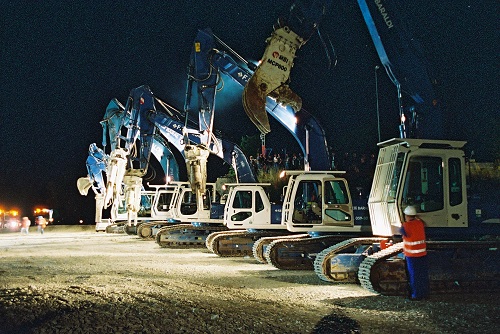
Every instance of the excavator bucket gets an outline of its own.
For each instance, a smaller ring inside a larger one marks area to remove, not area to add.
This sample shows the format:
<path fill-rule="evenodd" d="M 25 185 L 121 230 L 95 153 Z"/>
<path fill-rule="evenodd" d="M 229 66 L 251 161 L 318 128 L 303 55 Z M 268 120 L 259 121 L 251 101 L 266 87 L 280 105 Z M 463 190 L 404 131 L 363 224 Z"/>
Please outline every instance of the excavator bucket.
<path fill-rule="evenodd" d="M 267 96 L 274 98 L 278 103 L 291 106 L 295 111 L 299 111 L 302 106 L 302 101 L 300 97 L 292 91 L 288 85 L 290 73 L 297 49 L 304 43 L 303 39 L 292 31 L 286 26 L 275 30 L 271 36 L 267 41 L 267 45 L 261 62 L 246 85 L 243 92 L 243 106 L 246 113 L 250 119 L 263 134 L 269 133 L 270 129 L 269 120 L 265 109 Z"/>
<path fill-rule="evenodd" d="M 91 188 L 92 184 L 89 178 L 87 177 L 82 177 L 77 180 L 77 187 L 81 195 L 85 196 L 88 194 L 88 190 Z"/>

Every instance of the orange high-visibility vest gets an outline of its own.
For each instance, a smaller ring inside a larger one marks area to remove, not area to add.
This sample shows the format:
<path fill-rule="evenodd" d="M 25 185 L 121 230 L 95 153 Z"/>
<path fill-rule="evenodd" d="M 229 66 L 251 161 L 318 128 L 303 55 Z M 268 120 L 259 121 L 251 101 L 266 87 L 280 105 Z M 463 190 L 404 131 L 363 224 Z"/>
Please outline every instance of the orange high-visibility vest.
<path fill-rule="evenodd" d="M 405 231 L 406 236 L 403 236 L 403 249 L 405 256 L 410 257 L 421 257 L 426 255 L 425 227 L 423 221 L 417 218 L 403 223 L 403 227 Z"/>

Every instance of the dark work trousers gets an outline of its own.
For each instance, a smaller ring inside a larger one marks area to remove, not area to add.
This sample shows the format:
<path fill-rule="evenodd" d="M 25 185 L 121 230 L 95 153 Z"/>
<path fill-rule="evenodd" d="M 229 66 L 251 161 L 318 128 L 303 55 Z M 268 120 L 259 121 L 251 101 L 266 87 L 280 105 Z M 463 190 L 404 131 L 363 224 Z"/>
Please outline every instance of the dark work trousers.
<path fill-rule="evenodd" d="M 428 259 L 426 255 L 422 257 L 406 257 L 407 271 L 408 275 L 408 279 L 410 287 L 410 299 L 421 299 L 427 297 L 429 293 Z"/>

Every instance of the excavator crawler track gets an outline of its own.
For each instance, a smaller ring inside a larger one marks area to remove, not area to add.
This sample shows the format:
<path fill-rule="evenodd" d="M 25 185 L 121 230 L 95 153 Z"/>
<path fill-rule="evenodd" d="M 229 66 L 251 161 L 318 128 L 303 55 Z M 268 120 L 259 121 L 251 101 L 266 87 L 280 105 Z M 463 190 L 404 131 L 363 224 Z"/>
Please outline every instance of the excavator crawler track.
<path fill-rule="evenodd" d="M 211 233 L 206 237 L 205 241 L 205 245 L 207 249 L 213 252 L 212 249 L 212 242 L 214 238 L 215 238 L 221 233 L 230 232 L 228 231 L 216 231 Z M 243 230 L 232 230 L 232 232 L 237 232 L 235 231 L 241 232 L 246 230 L 241 229 Z"/>
<path fill-rule="evenodd" d="M 263 237 L 268 237 L 282 235 L 289 232 L 285 231 L 258 231 L 234 230 L 236 231 L 219 232 L 211 233 L 216 235 L 211 238 L 209 248 L 211 251 L 221 257 L 236 257 L 253 256 L 253 246 L 256 241 Z"/>
<path fill-rule="evenodd" d="M 365 254 L 369 249 L 370 245 L 388 239 L 382 238 L 351 238 L 327 248 L 320 252 L 316 257 L 314 263 L 314 268 L 315 272 L 321 280 L 329 282 L 342 283 L 357 283 L 357 274 L 360 262 L 365 258 Z M 344 252 L 351 249 L 358 250 L 363 250 L 363 254 L 357 251 L 348 253 Z"/>
<path fill-rule="evenodd" d="M 469 292 L 500 292 L 500 261 L 498 261 L 500 241 L 427 241 L 427 248 L 429 268 L 430 294 Z M 405 261 L 400 258 L 395 258 L 398 254 L 402 253 L 403 243 L 398 243 L 390 247 L 366 257 L 360 265 L 358 276 L 361 285 L 372 292 L 384 295 L 408 295 L 408 288 Z"/>
<path fill-rule="evenodd" d="M 216 252 L 213 249 L 214 245 L 213 244 L 215 239 L 216 239 L 222 234 L 231 233 L 238 233 L 247 231 L 243 229 L 241 230 L 237 230 L 221 231 L 217 231 L 210 233 L 207 237 L 205 241 L 205 245 L 207 249 L 214 253 Z"/>
<path fill-rule="evenodd" d="M 155 235 L 153 233 L 153 227 L 158 226 L 158 227 L 163 226 L 171 226 L 175 224 L 176 223 L 171 223 L 164 221 L 157 221 L 153 222 L 147 222 L 140 224 L 137 228 L 137 234 L 141 239 L 148 240 L 153 240 L 155 239 Z"/>
<path fill-rule="evenodd" d="M 114 223 L 110 225 L 107 226 L 105 231 L 107 232 L 105 233 L 125 233 L 124 226 L 125 224 L 122 222 L 118 223 Z"/>
<path fill-rule="evenodd" d="M 308 238 L 311 236 L 308 234 L 297 234 L 295 235 L 276 236 L 270 237 L 263 237 L 257 240 L 253 245 L 252 249 L 252 253 L 254 257 L 259 263 L 266 264 L 268 263 L 265 256 L 265 252 L 267 248 L 273 241 L 282 239 L 299 238 Z"/>
<path fill-rule="evenodd" d="M 205 226 L 195 226 L 191 224 L 180 224 L 173 226 L 166 226 L 160 229 L 156 235 L 156 242 L 163 248 L 174 248 L 178 249 L 193 248 L 201 248 L 205 247 L 205 241 L 208 235 L 213 232 L 227 230 L 226 226 L 207 225 Z"/>
<path fill-rule="evenodd" d="M 264 254 L 268 262 L 278 269 L 289 270 L 314 270 L 314 259 L 320 251 L 353 236 L 337 235 L 329 235 L 325 236 L 305 238 L 287 238 L 273 241 L 267 248 Z"/>

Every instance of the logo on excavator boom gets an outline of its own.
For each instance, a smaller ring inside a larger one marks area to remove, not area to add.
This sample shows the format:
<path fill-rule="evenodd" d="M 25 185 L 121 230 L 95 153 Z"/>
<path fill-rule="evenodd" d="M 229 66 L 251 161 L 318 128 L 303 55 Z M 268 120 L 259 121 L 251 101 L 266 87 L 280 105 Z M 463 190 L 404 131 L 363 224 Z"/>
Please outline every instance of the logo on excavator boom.
<path fill-rule="evenodd" d="M 288 58 L 279 54 L 277 51 L 272 52 L 273 58 L 276 58 L 282 61 L 286 64 L 288 64 Z"/>
<path fill-rule="evenodd" d="M 387 11 L 382 2 L 382 0 L 376 0 L 374 1 L 377 6 L 380 13 L 385 23 L 389 29 L 394 27 L 392 22 Z"/>
<path fill-rule="evenodd" d="M 267 62 L 273 66 L 275 66 L 279 69 L 283 71 L 287 71 L 288 70 L 287 67 L 282 65 L 275 61 L 271 59 L 267 59 Z"/>

